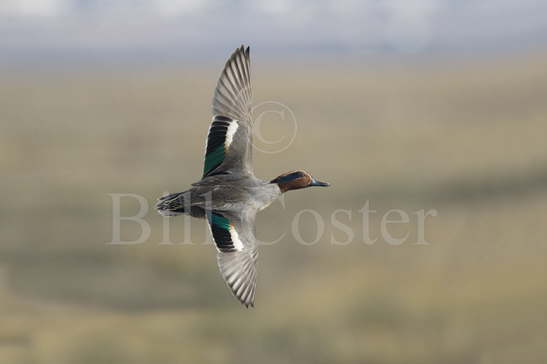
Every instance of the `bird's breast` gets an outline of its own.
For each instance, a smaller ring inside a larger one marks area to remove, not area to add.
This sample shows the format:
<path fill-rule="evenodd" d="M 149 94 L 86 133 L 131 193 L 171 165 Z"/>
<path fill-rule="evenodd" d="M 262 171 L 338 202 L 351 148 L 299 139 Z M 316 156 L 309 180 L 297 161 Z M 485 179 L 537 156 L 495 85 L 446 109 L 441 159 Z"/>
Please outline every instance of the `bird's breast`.
<path fill-rule="evenodd" d="M 267 184 L 269 185 L 262 186 L 255 192 L 253 200 L 254 206 L 253 206 L 256 210 L 260 211 L 264 209 L 270 205 L 279 197 L 281 193 L 278 186 L 274 184 Z"/>

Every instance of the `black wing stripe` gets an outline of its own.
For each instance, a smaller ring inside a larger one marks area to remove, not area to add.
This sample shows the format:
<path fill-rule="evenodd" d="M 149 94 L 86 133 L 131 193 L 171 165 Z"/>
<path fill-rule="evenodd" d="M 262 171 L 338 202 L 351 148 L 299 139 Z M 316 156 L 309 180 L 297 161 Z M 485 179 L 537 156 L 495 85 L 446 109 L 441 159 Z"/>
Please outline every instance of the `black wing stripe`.
<path fill-rule="evenodd" d="M 229 220 L 219 213 L 215 212 L 212 212 L 209 221 L 213 238 L 220 252 L 229 252 L 236 251 L 232 238 L 230 230 L 231 226 Z"/>
<path fill-rule="evenodd" d="M 222 121 L 226 121 L 228 122 L 232 120 L 231 118 L 220 115 L 215 115 L 215 120 Z"/>
<path fill-rule="evenodd" d="M 204 177 L 212 174 L 215 169 L 223 163 L 225 157 L 226 149 L 225 143 L 228 130 L 230 126 L 230 124 L 236 121 L 223 116 L 215 115 L 209 130 L 205 155 Z"/>
<path fill-rule="evenodd" d="M 229 252 L 235 250 L 232 242 L 231 239 L 230 233 L 226 230 L 213 226 L 211 228 L 215 242 L 219 250 L 223 252 Z"/>

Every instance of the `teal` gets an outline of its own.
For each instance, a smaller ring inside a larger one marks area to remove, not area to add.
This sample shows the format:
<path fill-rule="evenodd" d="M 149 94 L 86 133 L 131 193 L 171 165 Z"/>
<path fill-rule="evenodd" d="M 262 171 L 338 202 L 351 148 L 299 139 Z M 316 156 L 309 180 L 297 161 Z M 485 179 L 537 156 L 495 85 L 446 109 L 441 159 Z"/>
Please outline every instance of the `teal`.
<path fill-rule="evenodd" d="M 212 223 L 217 226 L 226 230 L 229 230 L 230 228 L 230 221 L 226 218 L 222 216 L 214 214 L 212 216 Z"/>
<path fill-rule="evenodd" d="M 229 58 L 221 74 L 214 93 L 212 107 L 212 120 L 207 137 L 202 178 L 186 191 L 164 195 L 157 202 L 156 207 L 161 216 L 173 216 L 185 214 L 198 218 L 207 218 L 211 232 L 217 251 L 217 264 L 222 277 L 234 296 L 246 307 L 254 307 L 256 290 L 256 263 L 258 251 L 254 230 L 255 215 L 268 206 L 285 192 L 316 186 L 323 187 L 330 186 L 325 182 L 321 182 L 304 170 L 287 172 L 271 180 L 263 180 L 255 177 L 252 166 L 252 93 L 250 77 L 250 49 L 241 46 Z"/>
<path fill-rule="evenodd" d="M 210 172 L 213 168 L 215 166 L 219 164 L 224 160 L 225 150 L 224 146 L 220 146 L 212 152 L 207 155 L 206 155 L 205 159 L 204 168 L 204 174 L 206 174 Z"/>

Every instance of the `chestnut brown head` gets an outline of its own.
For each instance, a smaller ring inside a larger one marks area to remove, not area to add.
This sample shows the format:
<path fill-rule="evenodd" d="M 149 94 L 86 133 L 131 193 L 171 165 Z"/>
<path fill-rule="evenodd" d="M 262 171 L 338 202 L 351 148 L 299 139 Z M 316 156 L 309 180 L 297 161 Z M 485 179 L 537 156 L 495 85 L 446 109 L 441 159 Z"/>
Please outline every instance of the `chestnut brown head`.
<path fill-rule="evenodd" d="M 305 171 L 294 171 L 285 173 L 272 180 L 271 183 L 277 183 L 282 193 L 283 192 L 315 186 L 326 187 L 330 185 L 329 183 L 320 181 L 315 178 Z"/>

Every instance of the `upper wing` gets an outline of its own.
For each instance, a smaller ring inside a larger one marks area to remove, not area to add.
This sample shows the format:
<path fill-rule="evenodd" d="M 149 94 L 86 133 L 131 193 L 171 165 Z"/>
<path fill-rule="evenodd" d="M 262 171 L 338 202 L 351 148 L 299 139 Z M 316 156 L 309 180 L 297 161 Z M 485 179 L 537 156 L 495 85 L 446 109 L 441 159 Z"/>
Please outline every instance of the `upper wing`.
<path fill-rule="evenodd" d="M 252 98 L 252 93 L 250 75 L 250 48 L 242 46 L 235 50 L 226 63 L 218 81 L 213 100 L 213 115 L 220 115 L 237 120 L 250 121 L 250 105 Z"/>
<path fill-rule="evenodd" d="M 252 119 L 250 106 L 252 97 L 250 74 L 250 54 L 249 47 L 245 48 L 241 46 L 229 58 L 218 81 L 214 95 L 212 108 L 213 116 L 212 123 L 209 129 L 205 157 L 203 177 L 234 171 L 242 173 L 248 173 L 252 172 L 251 160 L 252 138 L 251 123 Z"/>
<path fill-rule="evenodd" d="M 255 291 L 256 285 L 256 270 L 255 263 L 258 255 L 253 230 L 253 221 L 243 221 L 240 217 L 232 213 L 215 211 L 208 214 L 208 218 L 212 234 L 217 247 L 217 261 L 222 276 L 228 286 L 236 298 L 247 307 L 254 306 Z"/>

